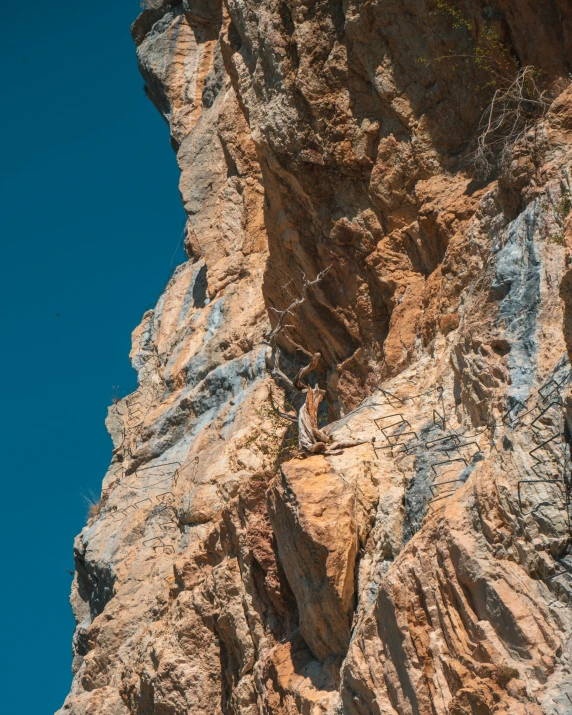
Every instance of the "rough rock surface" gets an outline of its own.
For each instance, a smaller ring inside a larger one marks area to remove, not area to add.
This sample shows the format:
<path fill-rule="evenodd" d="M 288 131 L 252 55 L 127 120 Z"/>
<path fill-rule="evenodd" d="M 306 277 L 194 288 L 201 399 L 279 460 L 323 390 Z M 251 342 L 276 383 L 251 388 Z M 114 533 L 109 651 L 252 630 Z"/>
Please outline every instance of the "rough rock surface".
<path fill-rule="evenodd" d="M 185 244 L 189 260 L 176 269 L 159 300 L 133 334 L 132 362 L 140 377 L 138 390 L 110 408 L 107 424 L 115 447 L 97 511 L 75 542 L 76 572 L 71 600 L 77 622 L 74 640 L 74 681 L 61 715 L 390 715 L 561 715 L 572 712 L 572 561 L 570 515 L 572 304 L 572 8 L 567 0 L 157 0 L 144 10 L 131 29 L 148 95 L 168 122 L 181 171 L 181 196 L 188 217 Z M 284 370 L 292 376 L 307 359 L 296 346 L 322 356 L 310 380 L 326 389 L 325 431 L 336 440 L 363 444 L 309 456 L 297 452 L 295 431 L 270 408 L 268 388 L 284 403 L 288 397 L 271 377 L 270 331 L 305 282 L 328 269 L 278 335 Z M 471 161 L 484 109 L 527 66 L 544 94 L 541 105 L 520 104 L 528 123 L 487 174 L 476 174 Z"/>

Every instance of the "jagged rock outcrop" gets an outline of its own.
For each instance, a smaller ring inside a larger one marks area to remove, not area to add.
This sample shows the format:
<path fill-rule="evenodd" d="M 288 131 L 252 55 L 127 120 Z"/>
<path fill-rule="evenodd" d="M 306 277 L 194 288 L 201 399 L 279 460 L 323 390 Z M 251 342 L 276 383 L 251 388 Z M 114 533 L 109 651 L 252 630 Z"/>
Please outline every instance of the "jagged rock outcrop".
<path fill-rule="evenodd" d="M 62 715 L 209 715 L 563 714 L 572 711 L 572 567 L 570 507 L 572 308 L 572 9 L 566 0 L 493 0 L 258 0 L 165 0 L 149 3 L 132 28 L 147 93 L 168 123 L 181 171 L 180 191 L 188 219 L 184 241 L 189 260 L 175 270 L 159 300 L 134 332 L 131 359 L 140 379 L 137 391 L 110 407 L 107 424 L 115 446 L 97 512 L 76 540 L 74 679 Z M 310 356 L 321 356 L 308 380 L 327 390 L 319 425 L 333 447 L 310 456 L 298 450 L 296 428 L 273 410 L 268 387 L 287 413 L 293 396 L 276 379 L 276 349 L 291 379 Z M 307 292 L 274 336 L 278 315 Z M 484 112 L 496 127 L 492 135 L 481 121 Z"/>

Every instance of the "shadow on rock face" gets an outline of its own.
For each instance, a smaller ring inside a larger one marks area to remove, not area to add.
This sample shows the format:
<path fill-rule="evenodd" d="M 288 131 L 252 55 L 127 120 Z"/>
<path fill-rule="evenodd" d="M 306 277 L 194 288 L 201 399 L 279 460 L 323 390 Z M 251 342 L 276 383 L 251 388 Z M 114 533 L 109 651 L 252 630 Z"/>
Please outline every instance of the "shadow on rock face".
<path fill-rule="evenodd" d="M 203 265 L 200 269 L 196 277 L 193 287 L 193 303 L 195 308 L 201 308 L 205 307 L 207 299 L 207 290 L 208 286 L 207 271 L 207 266 Z"/>

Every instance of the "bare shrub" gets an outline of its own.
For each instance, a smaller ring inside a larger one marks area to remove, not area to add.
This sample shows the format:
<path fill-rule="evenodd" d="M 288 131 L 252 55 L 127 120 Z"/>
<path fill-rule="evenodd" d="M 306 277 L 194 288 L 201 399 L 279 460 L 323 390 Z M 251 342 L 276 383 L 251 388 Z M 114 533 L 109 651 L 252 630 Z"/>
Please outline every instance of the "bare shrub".
<path fill-rule="evenodd" d="M 157 9 L 161 7 L 163 3 L 163 0 L 141 0 L 140 5 L 142 9 Z"/>
<path fill-rule="evenodd" d="M 497 29 L 486 22 L 481 26 L 449 0 L 434 0 L 435 11 L 449 17 L 455 28 L 464 30 L 470 38 L 472 46 L 468 52 L 459 54 L 452 49 L 439 57 L 419 57 L 418 61 L 428 66 L 448 62 L 455 71 L 462 62 L 471 63 L 478 72 L 474 89 L 478 92 L 494 89 L 494 93 L 480 120 L 475 150 L 469 155 L 466 163 L 474 168 L 477 179 L 486 179 L 508 159 L 516 146 L 531 130 L 537 127 L 549 108 L 550 102 L 545 91 L 540 88 L 540 72 L 533 66 L 520 67 L 514 53 L 501 37 Z M 542 134 L 536 132 L 532 138 L 537 150 Z"/>
<path fill-rule="evenodd" d="M 116 405 L 121 402 L 122 398 L 120 388 L 117 384 L 112 386 L 111 396 L 111 400 L 113 405 Z"/>
<path fill-rule="evenodd" d="M 478 129 L 477 148 L 470 156 L 469 161 L 474 167 L 479 178 L 486 178 L 508 158 L 514 148 L 525 136 L 545 115 L 550 104 L 545 91 L 541 90 L 538 83 L 538 72 L 533 66 L 521 67 L 513 78 L 497 77 L 497 86 L 492 99 L 482 115 Z"/>
<path fill-rule="evenodd" d="M 96 520 L 99 515 L 102 504 L 100 499 L 96 497 L 94 493 L 90 491 L 89 496 L 83 495 L 88 507 L 87 520 L 89 524 Z"/>
<path fill-rule="evenodd" d="M 314 280 L 308 280 L 302 271 L 302 289 L 300 297 L 296 298 L 289 291 L 288 284 L 282 287 L 292 301 L 283 311 L 271 308 L 278 316 L 278 320 L 266 343 L 272 347 L 272 365 L 271 374 L 275 381 L 281 384 L 291 396 L 295 396 L 294 402 L 299 402 L 299 398 L 304 397 L 304 402 L 295 413 L 286 412 L 275 403 L 271 387 L 269 390 L 269 403 L 272 410 L 277 416 L 297 426 L 297 430 L 291 427 L 291 434 L 297 433 L 299 452 L 310 454 L 330 452 L 328 453 L 365 443 L 361 441 L 335 442 L 331 436 L 322 431 L 319 424 L 319 407 L 327 392 L 317 385 L 313 387 L 307 382 L 303 381 L 317 366 L 321 359 L 321 353 L 317 352 L 313 354 L 290 337 L 286 331 L 295 327 L 285 322 L 289 316 L 294 316 L 300 307 L 307 300 L 309 288 L 319 284 L 331 268 L 331 265 L 318 274 Z M 280 364 L 281 353 L 276 341 L 279 336 L 309 359 L 309 364 L 299 369 L 293 381 L 282 370 Z"/>

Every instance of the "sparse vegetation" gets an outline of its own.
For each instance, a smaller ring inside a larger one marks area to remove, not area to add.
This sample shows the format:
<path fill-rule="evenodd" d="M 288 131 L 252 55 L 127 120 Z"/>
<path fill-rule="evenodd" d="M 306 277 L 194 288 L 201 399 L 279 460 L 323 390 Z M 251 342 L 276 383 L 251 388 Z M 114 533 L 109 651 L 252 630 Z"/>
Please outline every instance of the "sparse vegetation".
<path fill-rule="evenodd" d="M 553 233 L 548 236 L 548 242 L 564 247 L 566 244 L 564 233 L 564 225 L 572 209 L 572 193 L 566 185 L 561 192 L 560 200 L 556 203 L 549 191 L 549 196 L 553 209 L 556 221 L 560 230 Z"/>
<path fill-rule="evenodd" d="M 533 67 L 529 66 L 520 69 L 511 81 L 500 78 L 499 85 L 495 91 L 492 99 L 481 118 L 478 130 L 477 147 L 470 159 L 480 177 L 487 177 L 493 169 L 500 166 L 512 152 L 515 146 L 519 143 L 547 112 L 549 104 L 545 94 L 538 85 L 538 73 Z"/>
<path fill-rule="evenodd" d="M 89 495 L 87 496 L 84 495 L 84 498 L 87 503 L 88 509 L 87 518 L 88 524 L 96 520 L 99 515 L 100 511 L 102 505 L 100 500 L 90 491 Z"/>
<path fill-rule="evenodd" d="M 437 0 L 436 5 L 439 10 L 448 14 L 454 19 L 454 27 L 458 28 L 463 27 L 469 30 L 472 30 L 472 24 L 470 20 L 464 17 L 459 9 L 444 0 Z"/>
<path fill-rule="evenodd" d="M 288 422 L 288 427 L 284 433 L 284 420 L 273 410 L 269 399 L 256 412 L 261 418 L 269 420 L 271 425 L 271 432 L 265 432 L 257 436 L 253 441 L 262 453 L 272 458 L 276 471 L 282 463 L 291 459 L 300 454 L 298 443 L 298 424 L 293 422 Z"/>
<path fill-rule="evenodd" d="M 142 9 L 155 9 L 159 8 L 163 4 L 163 0 L 141 0 L 140 5 Z"/>
<path fill-rule="evenodd" d="M 282 463 L 301 455 L 298 443 L 298 423 L 289 423 L 286 428 L 283 420 L 272 408 L 269 400 L 259 407 L 256 412 L 261 421 L 260 426 L 253 426 L 252 430 L 248 436 L 237 444 L 238 449 L 255 449 L 270 459 L 272 471 L 277 472 Z M 233 468 L 239 469 L 238 463 L 234 460 Z"/>
<path fill-rule="evenodd" d="M 563 222 L 568 216 L 572 208 L 572 195 L 570 189 L 566 188 L 562 191 L 562 195 L 560 200 L 556 206 L 555 211 L 559 219 Z"/>
<path fill-rule="evenodd" d="M 505 665 L 505 666 L 500 667 L 496 675 L 496 681 L 500 687 L 505 688 L 511 680 L 519 677 L 519 671 L 516 669 Z"/>
<path fill-rule="evenodd" d="M 490 75 L 484 85 L 496 86 L 500 78 L 509 79 L 518 68 L 518 63 L 499 35 L 497 30 L 489 26 L 485 26 L 481 28 L 474 26 L 472 20 L 465 16 L 459 8 L 444 0 L 436 0 L 436 6 L 438 11 L 447 15 L 453 20 L 453 27 L 462 28 L 475 35 L 473 52 L 466 54 L 449 54 L 432 61 L 439 62 L 452 59 L 473 61 L 477 67 Z"/>
<path fill-rule="evenodd" d="M 92 503 L 89 508 L 88 511 L 88 521 L 92 521 L 96 519 L 98 517 L 100 509 L 100 502 L 96 502 L 98 503 Z"/>
<path fill-rule="evenodd" d="M 472 62 L 482 76 L 475 89 L 479 91 L 489 88 L 495 92 L 480 118 L 475 150 L 470 154 L 468 163 L 474 167 L 477 178 L 486 178 L 503 164 L 515 147 L 546 114 L 549 104 L 546 92 L 541 89 L 540 73 L 533 66 L 521 67 L 495 28 L 489 26 L 479 27 L 456 6 L 444 0 L 436 0 L 436 10 L 451 17 L 454 28 L 462 28 L 470 33 L 473 45 L 472 52 L 459 54 L 452 51 L 438 58 L 419 58 L 420 62 L 426 65 L 451 61 L 455 70 L 461 62 Z"/>
<path fill-rule="evenodd" d="M 461 10 L 457 7 L 444 0 L 436 0 L 437 11 L 448 15 L 453 21 L 453 28 L 463 28 L 470 33 L 473 43 L 473 48 L 471 52 L 458 54 L 452 50 L 447 54 L 434 58 L 420 57 L 419 62 L 428 65 L 452 61 L 454 70 L 461 61 L 473 62 L 477 68 L 484 72 L 483 80 L 475 89 L 482 89 L 488 86 L 496 87 L 502 79 L 506 80 L 510 79 L 518 68 L 518 63 L 495 29 L 488 26 L 480 27 L 474 26 L 472 20 L 464 16 Z"/>
<path fill-rule="evenodd" d="M 555 244 L 559 246 L 565 246 L 565 239 L 563 234 L 558 232 L 550 235 L 547 242 Z"/>
<path fill-rule="evenodd" d="M 119 386 L 115 385 L 113 386 L 112 387 L 112 397 L 111 395 L 112 404 L 115 405 L 119 403 L 121 401 L 122 397 L 120 393 L 120 389 Z"/>

